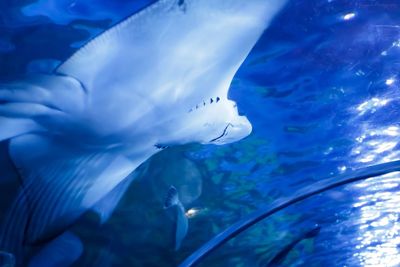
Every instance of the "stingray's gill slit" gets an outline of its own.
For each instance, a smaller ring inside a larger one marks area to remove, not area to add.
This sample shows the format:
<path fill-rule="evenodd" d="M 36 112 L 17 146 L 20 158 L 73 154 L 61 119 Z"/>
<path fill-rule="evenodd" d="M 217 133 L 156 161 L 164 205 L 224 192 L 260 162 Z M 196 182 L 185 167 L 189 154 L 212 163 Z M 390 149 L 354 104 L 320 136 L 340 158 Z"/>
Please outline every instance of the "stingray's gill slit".
<path fill-rule="evenodd" d="M 194 107 L 189 109 L 189 113 L 200 108 L 202 106 L 204 107 L 209 104 L 218 103 L 220 101 L 220 97 L 216 97 L 215 100 L 211 97 L 208 101 L 203 100 L 201 105 L 198 104 Z"/>

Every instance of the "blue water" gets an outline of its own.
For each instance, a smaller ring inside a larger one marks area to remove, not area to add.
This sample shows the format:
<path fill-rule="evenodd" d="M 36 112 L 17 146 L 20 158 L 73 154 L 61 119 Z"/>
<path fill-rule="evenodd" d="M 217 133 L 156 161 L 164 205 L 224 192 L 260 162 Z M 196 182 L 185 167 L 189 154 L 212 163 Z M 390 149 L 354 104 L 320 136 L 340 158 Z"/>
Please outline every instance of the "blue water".
<path fill-rule="evenodd" d="M 290 197 L 296 191 L 319 180 L 357 168 L 400 159 L 399 140 L 400 130 L 400 3 L 395 0 L 354 0 L 296 1 L 292 0 L 274 20 L 236 75 L 230 90 L 230 97 L 238 103 L 239 111 L 247 116 L 253 125 L 253 134 L 238 143 L 222 146 L 207 146 L 193 145 L 167 149 L 143 165 L 141 177 L 134 181 L 110 221 L 103 226 L 93 226 L 92 214 L 86 214 L 72 230 L 84 241 L 85 251 L 76 266 L 175 266 L 202 244 L 244 216 L 282 197 Z M 321 230 L 315 237 L 300 241 L 281 262 L 283 266 L 400 266 L 400 208 L 399 173 L 394 173 L 330 191 L 291 207 L 258 224 L 211 254 L 200 266 L 265 266 L 281 249 L 318 225 Z M 15 1 L 0 0 L 0 79 L 11 79 L 27 72 L 48 72 L 87 41 L 117 22 L 154 1 L 136 0 L 115 2 L 103 0 Z M 173 251 L 173 219 L 162 208 L 163 197 L 171 182 L 187 188 L 186 205 L 194 214 L 189 220 L 189 232 L 178 252 Z"/>

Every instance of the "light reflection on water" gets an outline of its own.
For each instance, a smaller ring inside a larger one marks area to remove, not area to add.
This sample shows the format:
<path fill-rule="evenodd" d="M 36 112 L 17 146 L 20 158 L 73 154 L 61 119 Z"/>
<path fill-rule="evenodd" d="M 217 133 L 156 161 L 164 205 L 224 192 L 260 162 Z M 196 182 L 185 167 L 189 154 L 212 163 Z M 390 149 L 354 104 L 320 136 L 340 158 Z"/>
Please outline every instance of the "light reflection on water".
<path fill-rule="evenodd" d="M 400 173 L 395 173 L 376 178 L 367 180 L 354 186 L 363 192 L 358 198 L 357 202 L 352 205 L 356 208 L 360 206 L 359 226 L 356 250 L 358 251 L 353 255 L 360 260 L 361 266 L 400 266 L 400 260 L 399 248 L 400 244 L 400 225 L 399 221 L 400 207 L 398 204 L 400 201 L 400 192 L 395 190 L 399 186 L 400 180 Z M 398 145 L 399 127 L 394 125 L 389 126 L 376 129 L 365 127 L 365 132 L 356 139 L 357 143 L 352 153 L 356 155 L 356 162 L 363 163 L 380 163 L 395 160 L 399 158 L 399 152 L 392 150 Z M 359 108 L 360 112 L 365 111 Z"/>
<path fill-rule="evenodd" d="M 375 112 L 377 108 L 387 105 L 390 100 L 386 99 L 374 98 L 371 99 L 366 101 L 361 104 L 357 107 L 357 110 L 360 112 L 359 115 L 363 115 L 367 112 L 371 112 L 373 113 Z"/>
<path fill-rule="evenodd" d="M 398 145 L 398 138 L 400 134 L 400 129 L 398 126 L 392 125 L 380 128 L 369 128 L 368 125 L 364 125 L 365 129 L 362 134 L 355 138 L 356 144 L 352 150 L 351 154 L 356 157 L 355 161 L 359 163 L 375 163 L 375 164 L 387 162 L 395 160 L 399 158 L 399 151 L 392 150 Z"/>
<path fill-rule="evenodd" d="M 352 206 L 357 210 L 355 218 L 358 229 L 354 256 L 362 267 L 381 267 L 400 266 L 400 204 L 400 192 L 399 188 L 400 182 L 400 173 L 392 173 L 383 176 L 369 179 L 351 186 L 358 195 Z M 387 124 L 382 119 L 382 114 L 390 118 L 389 106 L 397 103 L 399 99 L 397 77 L 389 76 L 381 79 L 388 90 L 382 95 L 372 97 L 355 106 L 355 119 L 359 124 L 353 148 L 350 153 L 352 161 L 348 163 L 354 166 L 371 165 L 397 160 L 400 158 L 400 154 L 397 148 L 399 143 L 400 128 L 396 121 L 391 118 Z M 390 48 L 384 51 L 383 55 L 397 47 L 396 42 Z"/>
<path fill-rule="evenodd" d="M 362 266 L 387 267 L 400 265 L 400 255 L 399 251 L 400 243 L 400 224 L 399 220 L 400 208 L 400 191 L 395 189 L 399 186 L 400 180 L 400 173 L 393 173 L 381 177 L 369 179 L 354 186 L 362 190 L 363 194 L 358 197 L 358 201 L 353 204 L 353 207 L 360 208 L 359 217 L 359 225 L 356 252 L 353 256 L 359 259 Z"/>

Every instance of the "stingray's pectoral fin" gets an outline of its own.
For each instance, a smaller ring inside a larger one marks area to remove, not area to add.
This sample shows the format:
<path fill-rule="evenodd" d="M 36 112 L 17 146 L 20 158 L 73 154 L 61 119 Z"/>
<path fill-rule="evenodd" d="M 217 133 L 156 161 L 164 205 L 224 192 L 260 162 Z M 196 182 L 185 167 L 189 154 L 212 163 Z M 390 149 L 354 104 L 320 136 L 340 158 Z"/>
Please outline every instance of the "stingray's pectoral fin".
<path fill-rule="evenodd" d="M 32 132 L 36 131 L 40 131 L 41 128 L 37 123 L 30 119 L 12 118 L 4 117 L 0 116 L 0 141 L 6 140 L 23 134 Z"/>
<path fill-rule="evenodd" d="M 92 210 L 96 212 L 99 217 L 100 221 L 101 224 L 105 223 L 111 216 L 124 194 L 128 188 L 131 182 L 136 176 L 137 175 L 130 175 L 130 176 L 119 184 L 93 207 Z"/>
<path fill-rule="evenodd" d="M 173 186 L 171 186 L 168 191 L 164 204 L 164 208 L 169 210 L 173 210 L 175 217 L 175 249 L 176 251 L 180 249 L 181 244 L 183 240 L 186 236 L 188 231 L 188 221 L 187 217 L 185 213 L 185 209 L 181 202 L 179 198 L 177 189 Z"/>
<path fill-rule="evenodd" d="M 72 76 L 79 80 L 92 95 L 99 96 L 92 99 L 99 102 L 93 103 L 100 106 L 108 103 L 111 97 L 116 101 L 129 105 L 136 100 L 136 105 L 130 106 L 131 110 L 140 106 L 141 102 L 157 103 L 157 107 L 168 107 L 172 102 L 163 100 L 179 101 L 185 105 L 184 110 L 188 110 L 193 106 L 211 97 L 227 97 L 230 84 L 235 74 L 276 13 L 281 9 L 287 0 L 203 0 L 199 1 L 161 0 L 128 18 L 92 40 L 56 69 L 56 73 Z M 144 86 L 152 89 L 146 91 L 146 102 L 141 98 Z M 121 91 L 129 88 L 131 93 Z M 110 90 L 117 92 L 110 96 Z"/>
<path fill-rule="evenodd" d="M 37 75 L 27 76 L 20 80 L 7 83 L 0 83 L 0 141 L 26 134 L 42 132 L 55 129 L 59 131 L 61 125 L 67 125 L 78 118 L 85 106 L 87 96 L 84 89 L 79 81 L 69 76 L 47 75 Z"/>
<path fill-rule="evenodd" d="M 66 267 L 71 266 L 74 262 L 78 260 L 81 255 L 83 251 L 83 245 L 80 239 L 70 232 L 66 232 L 61 235 L 43 247 L 30 261 L 28 267 Z"/>
<path fill-rule="evenodd" d="M 24 135 L 11 140 L 9 149 L 11 158 L 19 172 L 22 180 L 22 188 L 6 219 L 3 231 L 0 235 L 0 239 L 8 247 L 17 247 L 16 243 L 30 245 L 46 242 L 58 236 L 79 219 L 82 214 L 91 209 L 97 209 L 102 210 L 101 219 L 108 218 L 127 186 L 124 182 L 130 173 L 143 161 L 141 160 L 134 162 L 121 155 L 113 152 L 83 151 L 72 146 L 44 136 L 34 135 Z M 101 201 L 108 196 L 113 200 L 110 207 Z"/>

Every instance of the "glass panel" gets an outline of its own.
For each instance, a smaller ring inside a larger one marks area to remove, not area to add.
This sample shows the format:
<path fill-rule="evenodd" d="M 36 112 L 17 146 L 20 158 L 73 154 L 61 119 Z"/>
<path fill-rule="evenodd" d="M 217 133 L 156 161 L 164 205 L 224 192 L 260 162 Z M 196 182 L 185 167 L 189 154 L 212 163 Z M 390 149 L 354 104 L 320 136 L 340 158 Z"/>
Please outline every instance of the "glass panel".
<path fill-rule="evenodd" d="M 400 240 L 399 221 L 400 208 L 398 204 L 400 199 L 400 173 L 396 172 L 349 185 L 325 192 L 286 209 L 257 224 L 211 254 L 200 266 L 220 266 L 223 262 L 231 266 L 273 266 L 272 263 L 281 264 L 287 266 L 400 266 Z"/>

